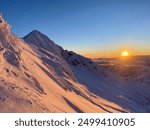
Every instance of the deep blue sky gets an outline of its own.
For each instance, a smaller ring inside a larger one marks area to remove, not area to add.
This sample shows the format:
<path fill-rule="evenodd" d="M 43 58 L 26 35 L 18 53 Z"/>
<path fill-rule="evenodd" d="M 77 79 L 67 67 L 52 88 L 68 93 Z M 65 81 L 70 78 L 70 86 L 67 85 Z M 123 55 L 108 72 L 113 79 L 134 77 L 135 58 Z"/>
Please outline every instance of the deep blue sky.
<path fill-rule="evenodd" d="M 30 32 L 35 29 L 42 32 L 48 36 L 58 44 L 62 46 L 63 48 L 75 51 L 81 54 L 86 54 L 104 56 L 116 56 L 120 51 L 125 49 L 129 50 L 133 54 L 148 54 L 150 51 L 150 0 L 0 0 L 0 11 L 2 11 L 4 17 L 12 27 L 12 31 L 19 36 L 22 37 Z"/>

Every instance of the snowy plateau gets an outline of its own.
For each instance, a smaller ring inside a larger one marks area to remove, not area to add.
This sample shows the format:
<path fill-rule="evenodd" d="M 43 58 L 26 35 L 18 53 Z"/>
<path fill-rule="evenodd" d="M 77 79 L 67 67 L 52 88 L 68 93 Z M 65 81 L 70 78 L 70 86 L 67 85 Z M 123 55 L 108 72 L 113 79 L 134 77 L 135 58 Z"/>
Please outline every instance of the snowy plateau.
<path fill-rule="evenodd" d="M 0 15 L 0 112 L 32 112 L 67 113 L 73 112 L 84 113 L 90 112 L 109 113 L 124 112 L 122 113 L 131 112 L 150 112 L 150 57 L 144 60 L 137 60 L 134 62 L 134 66 L 130 65 L 131 68 L 122 70 L 116 62 L 116 59 L 102 59 L 92 60 L 84 57 L 74 52 L 65 50 L 47 37 L 47 36 L 36 30 L 34 30 L 23 38 L 21 38 L 10 32 L 10 25 L 6 23 L 4 19 Z M 117 64 L 111 68 L 112 61 Z M 109 66 L 104 66 L 103 62 Z M 140 59 L 139 57 L 134 59 Z"/>

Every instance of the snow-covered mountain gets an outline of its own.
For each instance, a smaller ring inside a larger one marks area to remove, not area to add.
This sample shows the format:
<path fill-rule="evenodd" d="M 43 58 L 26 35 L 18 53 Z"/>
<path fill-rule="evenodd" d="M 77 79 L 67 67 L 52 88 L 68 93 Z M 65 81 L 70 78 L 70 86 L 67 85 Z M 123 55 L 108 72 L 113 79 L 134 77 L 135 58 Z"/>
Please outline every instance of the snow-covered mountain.
<path fill-rule="evenodd" d="M 0 15 L 0 112 L 150 112 L 150 97 L 149 86 L 143 85 L 137 82 L 124 80 L 122 77 L 100 66 L 96 63 L 89 59 L 77 54 L 74 52 L 65 50 L 39 31 L 35 30 L 30 33 L 22 39 L 18 37 L 10 32 L 10 26 L 5 22 Z"/>

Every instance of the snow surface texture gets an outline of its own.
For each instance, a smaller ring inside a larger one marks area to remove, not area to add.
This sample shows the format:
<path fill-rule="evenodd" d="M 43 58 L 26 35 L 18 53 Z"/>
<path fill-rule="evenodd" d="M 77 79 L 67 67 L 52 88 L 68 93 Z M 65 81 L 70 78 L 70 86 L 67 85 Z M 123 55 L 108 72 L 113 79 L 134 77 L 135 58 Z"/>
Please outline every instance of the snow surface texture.
<path fill-rule="evenodd" d="M 128 81 L 118 75 L 114 74 L 110 71 L 100 66 L 96 63 L 89 59 L 70 51 L 65 50 L 39 31 L 35 30 L 30 33 L 22 39 L 19 38 L 10 32 L 10 26 L 5 22 L 0 15 L 0 112 L 150 112 L 150 95 L 149 86 L 143 85 L 134 81 Z"/>

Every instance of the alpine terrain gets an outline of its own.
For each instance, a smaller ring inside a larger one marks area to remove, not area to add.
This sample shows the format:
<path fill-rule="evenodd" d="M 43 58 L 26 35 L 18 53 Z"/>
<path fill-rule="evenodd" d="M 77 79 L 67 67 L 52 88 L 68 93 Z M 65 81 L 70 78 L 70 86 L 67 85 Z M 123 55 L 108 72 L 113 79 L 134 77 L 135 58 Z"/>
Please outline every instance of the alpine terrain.
<path fill-rule="evenodd" d="M 75 53 L 71 51 L 65 50 L 39 31 L 34 30 L 22 39 L 18 37 L 14 34 L 10 32 L 10 24 L 9 26 L 0 15 L 0 112 L 111 112 L 150 112 L 150 81 L 144 84 L 131 79 L 127 80 L 123 77 L 117 73 L 117 69 L 114 71 L 105 68 L 101 66 L 96 62 Z"/>

